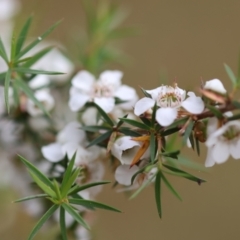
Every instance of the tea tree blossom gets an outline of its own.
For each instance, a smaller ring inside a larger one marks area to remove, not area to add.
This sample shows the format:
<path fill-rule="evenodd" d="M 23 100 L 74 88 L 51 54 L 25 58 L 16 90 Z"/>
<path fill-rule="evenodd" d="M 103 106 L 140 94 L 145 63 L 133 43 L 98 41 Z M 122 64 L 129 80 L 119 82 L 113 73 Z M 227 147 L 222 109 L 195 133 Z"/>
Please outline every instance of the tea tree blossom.
<path fill-rule="evenodd" d="M 213 80 L 206 81 L 205 86 L 204 84 L 204 89 L 210 90 L 216 92 L 223 94 L 227 94 L 225 93 L 227 92 L 222 83 L 219 79 L 211 79 Z"/>
<path fill-rule="evenodd" d="M 145 97 L 139 100 L 136 104 L 134 109 L 134 113 L 139 116 L 151 108 L 156 104 L 159 107 L 156 113 L 156 119 L 159 124 L 163 126 L 168 126 L 177 118 L 178 114 L 178 110 L 182 107 L 190 113 L 197 114 L 201 113 L 204 109 L 204 104 L 200 97 L 198 97 L 192 92 L 188 92 L 188 96 L 186 99 L 186 91 L 176 86 L 162 86 L 152 90 L 146 90 L 147 93 L 150 94 L 151 98 Z"/>
<path fill-rule="evenodd" d="M 78 111 L 88 102 L 92 101 L 99 105 L 104 111 L 108 113 L 112 111 L 115 105 L 115 98 L 119 98 L 120 100 L 124 101 L 123 106 L 124 109 L 131 109 L 133 106 L 137 98 L 136 91 L 132 88 L 125 85 L 121 85 L 121 79 L 124 74 L 120 71 L 105 71 L 101 73 L 97 81 L 92 74 L 87 71 L 83 70 L 78 73 L 72 80 L 72 86 L 70 90 L 70 95 L 69 106 L 72 111 Z"/>
<path fill-rule="evenodd" d="M 209 135 L 207 141 L 206 140 L 206 145 L 208 148 L 207 158 L 205 164 L 206 167 L 210 167 L 214 165 L 216 163 L 220 164 L 225 162 L 231 156 L 235 159 L 240 159 L 240 121 L 230 121 L 225 124 L 221 127 L 217 129 L 218 120 L 214 117 L 208 124 L 208 131 Z"/>

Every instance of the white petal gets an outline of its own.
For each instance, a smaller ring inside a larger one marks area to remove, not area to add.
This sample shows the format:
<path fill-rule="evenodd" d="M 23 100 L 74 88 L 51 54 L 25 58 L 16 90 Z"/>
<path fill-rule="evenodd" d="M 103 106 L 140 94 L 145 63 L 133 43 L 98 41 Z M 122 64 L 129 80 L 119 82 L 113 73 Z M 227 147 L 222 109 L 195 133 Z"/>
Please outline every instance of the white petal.
<path fill-rule="evenodd" d="M 181 105 L 189 112 L 194 114 L 198 114 L 202 112 L 203 112 L 205 105 L 204 107 L 204 103 L 200 97 L 196 97 L 194 93 L 191 92 L 187 94 L 191 97 L 189 97 L 185 100 L 183 101 Z"/>
<path fill-rule="evenodd" d="M 69 107 L 73 112 L 77 112 L 79 110 L 90 100 L 90 96 L 85 94 L 83 94 L 76 90 L 76 88 L 71 88 L 70 91 L 70 95 L 69 104 L 68 102 L 69 106 Z"/>
<path fill-rule="evenodd" d="M 154 100 L 150 98 L 145 97 L 141 99 L 135 104 L 134 113 L 134 114 L 138 116 L 142 114 L 154 106 L 155 102 Z"/>
<path fill-rule="evenodd" d="M 1 0 L 0 3 L 0 21 L 6 21 L 13 17 L 20 9 L 20 6 L 19 1 L 11 0 Z"/>
<path fill-rule="evenodd" d="M 211 117 L 213 118 L 209 118 L 207 126 L 207 133 L 208 137 L 210 135 L 217 130 L 218 126 L 218 119 L 215 117 Z"/>
<path fill-rule="evenodd" d="M 90 73 L 87 71 L 83 70 L 79 72 L 74 77 L 72 80 L 72 85 L 80 90 L 84 91 L 85 92 L 90 92 L 94 83 L 95 83 L 95 77 Z"/>
<path fill-rule="evenodd" d="M 119 165 L 115 172 L 115 178 L 117 182 L 123 185 L 129 186 L 130 184 L 131 186 L 131 179 L 134 174 L 139 170 L 139 167 L 135 166 L 135 165 L 130 168 L 130 166 L 128 165 Z"/>
<path fill-rule="evenodd" d="M 113 86 L 114 90 L 115 90 L 121 86 L 121 81 L 123 74 L 121 71 L 116 70 L 112 71 L 108 70 L 103 72 L 100 74 L 99 80 L 102 84 L 106 85 L 110 85 Z"/>
<path fill-rule="evenodd" d="M 38 75 L 32 79 L 29 83 L 30 88 L 34 89 L 41 88 L 41 87 L 49 85 L 50 81 L 48 76 L 46 75 L 40 75 L 42 74 Z"/>
<path fill-rule="evenodd" d="M 64 154 L 62 152 L 62 148 L 61 144 L 57 143 L 53 143 L 51 144 L 50 144 L 41 148 L 41 151 L 44 157 L 48 160 L 52 162 L 57 162 L 63 159 L 64 158 Z"/>
<path fill-rule="evenodd" d="M 212 156 L 212 148 L 208 148 L 207 155 L 205 163 L 205 167 L 212 167 L 215 163 L 215 162 Z"/>
<path fill-rule="evenodd" d="M 229 148 L 228 144 L 225 143 L 227 142 L 219 141 L 213 146 L 212 151 L 212 156 L 215 162 L 219 164 L 226 162 L 229 157 Z"/>
<path fill-rule="evenodd" d="M 163 86 L 159 87 L 155 89 L 149 90 L 147 90 L 145 91 L 151 95 L 152 99 L 156 101 L 158 97 L 159 93 L 159 92 L 164 91 L 165 91 L 166 87 L 167 86 Z"/>
<path fill-rule="evenodd" d="M 61 143 L 72 142 L 80 143 L 86 139 L 86 135 L 84 131 L 80 129 L 81 125 L 80 123 L 76 122 L 70 122 L 58 133 L 57 137 L 57 141 Z"/>
<path fill-rule="evenodd" d="M 162 126 L 168 126 L 173 123 L 177 116 L 177 109 L 175 108 L 161 108 L 157 110 L 156 115 L 156 119 L 158 123 Z"/>
<path fill-rule="evenodd" d="M 210 90 L 221 93 L 221 94 L 225 94 L 227 92 L 222 83 L 219 79 L 211 79 L 213 80 L 206 81 L 204 88 L 205 89 Z"/>
<path fill-rule="evenodd" d="M 108 97 L 102 97 L 100 98 L 94 98 L 94 102 L 100 106 L 106 113 L 108 113 L 112 111 L 115 105 L 115 101 L 114 98 L 110 97 L 106 98 Z"/>
<path fill-rule="evenodd" d="M 236 140 L 231 142 L 229 146 L 230 148 L 230 152 L 231 156 L 235 159 L 240 159 L 240 139 L 238 139 Z"/>

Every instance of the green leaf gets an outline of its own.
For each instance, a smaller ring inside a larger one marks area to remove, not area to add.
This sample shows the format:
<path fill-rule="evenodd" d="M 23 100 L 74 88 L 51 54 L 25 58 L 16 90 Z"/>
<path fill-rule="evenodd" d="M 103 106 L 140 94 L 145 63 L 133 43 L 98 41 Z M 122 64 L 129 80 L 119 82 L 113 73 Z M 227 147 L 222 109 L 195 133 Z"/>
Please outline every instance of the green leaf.
<path fill-rule="evenodd" d="M 57 22 L 48 29 L 44 33 L 31 43 L 28 45 L 21 51 L 17 55 L 15 59 L 16 60 L 20 59 L 20 58 L 33 48 L 40 42 L 48 36 L 61 22 L 63 20 L 61 20 Z"/>
<path fill-rule="evenodd" d="M 240 109 L 240 102 L 236 101 L 232 101 L 233 106 L 237 108 L 238 109 Z"/>
<path fill-rule="evenodd" d="M 188 140 L 193 128 L 195 122 L 194 121 L 190 121 L 188 124 L 186 129 L 185 130 L 183 137 L 183 145 L 185 145 L 187 141 Z"/>
<path fill-rule="evenodd" d="M 56 75 L 65 74 L 60 72 L 55 72 L 40 70 L 25 68 L 21 67 L 17 67 L 17 68 L 12 69 L 17 72 L 29 74 L 37 74 L 52 75 Z"/>
<path fill-rule="evenodd" d="M 159 171 L 156 176 L 155 183 L 155 199 L 158 212 L 159 217 L 162 218 L 162 214 L 161 199 L 161 175 L 162 175 L 160 171 Z"/>
<path fill-rule="evenodd" d="M 18 155 L 20 159 L 24 164 L 27 168 L 29 170 L 45 184 L 51 188 L 53 191 L 54 189 L 54 187 L 52 182 L 42 173 L 32 164 L 23 157 L 19 155 Z"/>
<path fill-rule="evenodd" d="M 27 36 L 32 20 L 32 16 L 30 16 L 25 23 L 19 34 L 16 45 L 16 51 L 15 49 L 16 54 L 20 54 L 18 53 L 21 51 L 22 47 L 23 46 Z"/>
<path fill-rule="evenodd" d="M 140 87 L 140 88 L 145 96 L 145 97 L 152 98 L 151 94 L 150 94 L 144 89 Z"/>
<path fill-rule="evenodd" d="M 156 172 L 153 176 L 144 182 L 142 184 L 135 192 L 131 195 L 130 200 L 134 198 L 146 187 L 152 182 L 157 173 Z"/>
<path fill-rule="evenodd" d="M 61 234 L 62 240 L 67 240 L 67 234 L 65 220 L 65 210 L 61 205 L 60 208 L 60 224 Z"/>
<path fill-rule="evenodd" d="M 112 131 L 108 131 L 106 132 L 93 140 L 87 145 L 87 148 L 91 146 L 96 145 L 101 143 L 110 137 L 112 133 Z"/>
<path fill-rule="evenodd" d="M 24 68 L 28 68 L 30 67 L 45 55 L 51 50 L 52 50 L 52 47 L 47 47 L 38 52 L 34 55 L 31 57 L 27 58 L 27 61 L 20 67 Z"/>
<path fill-rule="evenodd" d="M 223 114 L 220 110 L 215 107 L 211 105 L 207 104 L 206 106 L 216 117 L 220 119 L 223 118 Z"/>
<path fill-rule="evenodd" d="M 124 122 L 121 120 L 117 123 L 116 128 L 118 129 Z M 127 113 L 124 117 L 123 115 L 123 118 L 127 118 L 128 114 Z"/>
<path fill-rule="evenodd" d="M 57 197 L 57 193 L 56 195 L 55 189 L 53 190 L 47 185 L 42 181 L 30 170 L 29 169 L 29 173 L 36 184 L 47 194 L 51 197 L 56 199 Z"/>
<path fill-rule="evenodd" d="M 199 140 L 195 137 L 196 148 L 198 156 L 200 156 L 200 147 Z"/>
<path fill-rule="evenodd" d="M 182 201 L 181 197 L 180 196 L 170 183 L 166 178 L 162 172 L 161 175 L 163 181 L 168 188 L 173 194 L 174 195 L 180 200 Z"/>
<path fill-rule="evenodd" d="M 172 128 L 166 129 L 165 131 L 161 133 L 161 136 L 165 136 L 172 135 L 172 134 L 177 132 L 181 129 L 178 127 L 174 127 Z"/>
<path fill-rule="evenodd" d="M 67 168 L 64 174 L 60 189 L 62 195 L 64 198 L 69 190 L 67 187 L 68 185 L 69 179 L 70 181 L 71 176 L 75 161 L 76 156 L 76 152 L 75 152 L 71 159 Z"/>
<path fill-rule="evenodd" d="M 62 197 L 60 191 L 59 186 L 56 180 L 54 178 L 53 181 L 54 189 L 58 199 L 62 199 Z"/>
<path fill-rule="evenodd" d="M 173 171 L 175 175 L 183 177 L 192 181 L 196 182 L 200 185 L 202 182 L 206 182 L 206 181 L 197 177 L 195 177 L 195 176 L 184 171 L 174 167 L 166 165 L 167 164 L 163 164 L 163 166 L 172 171 L 172 173 Z"/>
<path fill-rule="evenodd" d="M 194 139 L 192 131 L 190 135 L 189 134 L 189 139 L 191 146 L 194 151 L 195 148 L 195 144 Z"/>
<path fill-rule="evenodd" d="M 67 205 L 69 204 L 62 203 L 63 208 L 79 223 L 84 227 L 89 230 L 91 228 L 88 225 L 81 216 L 80 214 L 75 211 L 72 207 L 72 206 Z"/>
<path fill-rule="evenodd" d="M 157 148 L 155 134 L 153 133 L 151 133 L 150 140 L 150 158 L 152 163 L 154 162 L 156 155 L 157 150 L 156 146 Z"/>
<path fill-rule="evenodd" d="M 114 123 L 111 119 L 100 106 L 93 102 L 92 103 L 88 103 L 88 105 L 93 106 L 95 106 L 100 114 L 102 116 L 106 123 L 113 127 L 114 125 Z"/>
<path fill-rule="evenodd" d="M 172 158 L 177 159 L 179 154 L 180 154 L 180 151 L 178 150 L 174 151 L 168 152 L 162 152 L 161 155 L 163 156 Z"/>
<path fill-rule="evenodd" d="M 141 129 L 143 129 L 148 131 L 152 128 L 149 126 L 145 125 L 145 124 L 131 119 L 123 118 L 119 118 L 120 120 L 131 125 Z"/>
<path fill-rule="evenodd" d="M 89 132 L 99 132 L 99 130 L 111 130 L 112 128 L 111 127 L 103 126 L 82 126 L 81 129 L 82 129 Z"/>
<path fill-rule="evenodd" d="M 35 195 L 22 198 L 14 201 L 14 203 L 16 203 L 30 200 L 40 198 L 44 198 L 48 196 L 47 194 L 37 194 L 39 195 Z"/>
<path fill-rule="evenodd" d="M 9 97 L 9 87 L 11 79 L 11 70 L 9 69 L 6 74 L 5 80 L 4 91 L 5 102 L 8 114 L 10 112 Z"/>
<path fill-rule="evenodd" d="M 12 36 L 11 43 L 11 51 L 10 56 L 11 62 L 13 60 L 15 56 L 16 42 L 15 36 Z"/>
<path fill-rule="evenodd" d="M 156 119 L 156 117 L 157 105 L 155 102 L 153 109 L 152 118 L 151 123 L 151 127 L 154 127 Z"/>
<path fill-rule="evenodd" d="M 125 135 L 135 137 L 141 136 L 141 134 L 126 127 L 122 127 L 119 129 L 117 130 Z"/>
<path fill-rule="evenodd" d="M 234 87 L 237 85 L 237 80 L 235 76 L 235 75 L 232 70 L 228 65 L 224 63 L 224 66 L 227 73 L 229 77 L 232 82 Z"/>
<path fill-rule="evenodd" d="M 53 205 L 40 219 L 33 229 L 28 238 L 28 240 L 32 240 L 34 236 L 35 236 L 38 231 L 43 225 L 53 214 L 58 208 L 58 205 Z"/>
<path fill-rule="evenodd" d="M 36 98 L 34 95 L 32 90 L 26 83 L 19 79 L 15 79 L 14 84 L 19 88 L 21 88 L 24 93 L 33 101 L 35 105 L 41 109 L 48 117 L 49 115 L 49 114 L 44 107 Z"/>
<path fill-rule="evenodd" d="M 4 60 L 8 65 L 8 59 L 6 51 L 1 38 L 0 39 L 0 55 Z"/>
<path fill-rule="evenodd" d="M 97 208 L 113 211 L 117 212 L 121 212 L 121 211 L 113 207 L 106 205 L 102 203 L 89 200 L 81 199 L 70 198 L 69 201 L 71 204 L 75 204 L 87 207 L 88 208 Z"/>
<path fill-rule="evenodd" d="M 69 190 L 68 195 L 73 195 L 79 192 L 84 190 L 95 186 L 107 184 L 112 183 L 108 181 L 103 181 L 101 182 L 96 182 L 87 184 L 80 186 L 77 185 L 73 187 Z"/>

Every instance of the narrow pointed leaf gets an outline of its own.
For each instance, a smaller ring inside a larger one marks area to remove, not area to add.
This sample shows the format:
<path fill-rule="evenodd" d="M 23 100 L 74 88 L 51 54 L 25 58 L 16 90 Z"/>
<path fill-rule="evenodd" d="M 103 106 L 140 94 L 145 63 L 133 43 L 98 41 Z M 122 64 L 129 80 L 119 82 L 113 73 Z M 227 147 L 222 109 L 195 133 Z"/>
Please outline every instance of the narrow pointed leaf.
<path fill-rule="evenodd" d="M 223 115 L 221 111 L 218 111 L 220 110 L 215 107 L 211 105 L 206 105 L 207 108 L 218 118 L 223 118 Z"/>
<path fill-rule="evenodd" d="M 8 113 L 10 112 L 9 97 L 9 87 L 11 79 L 11 70 L 9 69 L 6 74 L 4 88 L 4 95 L 6 107 Z"/>
<path fill-rule="evenodd" d="M 80 186 L 77 185 L 73 187 L 69 190 L 68 195 L 73 195 L 79 192 L 84 190 L 95 186 L 107 184 L 112 183 L 108 181 L 101 181 L 103 182 L 99 182 L 91 183 Z"/>
<path fill-rule="evenodd" d="M 203 183 L 201 182 L 206 182 L 206 181 L 200 178 L 196 177 L 195 176 L 184 171 L 174 167 L 166 165 L 167 164 L 163 164 L 163 166 L 172 171 L 176 173 L 182 174 L 180 175 L 185 178 L 198 183 L 199 184 Z"/>
<path fill-rule="evenodd" d="M 199 142 L 197 138 L 195 138 L 196 148 L 198 156 L 200 156 L 200 146 Z"/>
<path fill-rule="evenodd" d="M 141 136 L 141 134 L 137 132 L 126 127 L 121 127 L 118 131 L 124 134 L 125 135 L 135 137 Z"/>
<path fill-rule="evenodd" d="M 24 164 L 27 168 L 29 170 L 35 175 L 44 183 L 48 186 L 53 190 L 54 190 L 54 187 L 52 182 L 42 173 L 32 164 L 23 157 L 19 155 L 18 155 L 20 159 Z"/>
<path fill-rule="evenodd" d="M 19 54 L 20 50 L 21 52 L 22 46 L 23 46 L 27 36 L 32 20 L 32 16 L 30 16 L 25 23 L 19 34 L 16 45 L 16 51 L 15 49 L 16 55 Z"/>
<path fill-rule="evenodd" d="M 61 22 L 62 21 L 59 21 L 53 25 L 46 31 L 34 41 L 28 45 L 21 51 L 20 52 L 16 57 L 15 59 L 18 60 L 20 58 L 33 48 L 40 42 L 48 36 Z"/>
<path fill-rule="evenodd" d="M 8 59 L 6 51 L 1 38 L 0 36 L 0 55 L 4 60 L 8 65 Z"/>
<path fill-rule="evenodd" d="M 51 197 L 53 198 L 57 198 L 57 194 L 56 194 L 55 190 L 53 190 L 47 185 L 42 181 L 30 170 L 29 173 L 34 181 L 42 190 L 43 191 Z"/>
<path fill-rule="evenodd" d="M 152 182 L 155 177 L 157 173 L 155 174 L 150 178 L 144 182 L 142 184 L 135 192 L 131 195 L 130 200 L 134 198 L 146 187 Z"/>
<path fill-rule="evenodd" d="M 67 240 L 67 234 L 65 220 L 65 210 L 61 205 L 60 208 L 60 224 L 61 234 L 62 240 Z"/>
<path fill-rule="evenodd" d="M 42 70 L 32 69 L 20 67 L 15 68 L 13 70 L 17 72 L 29 74 L 36 74 L 51 75 L 58 75 L 63 74 L 65 73 L 57 72 L 46 71 Z"/>
<path fill-rule="evenodd" d="M 117 124 L 116 128 L 118 129 L 123 123 L 124 123 L 121 119 Z M 123 115 L 123 118 L 127 118 L 128 114 L 127 113 L 124 117 Z"/>
<path fill-rule="evenodd" d="M 161 199 L 161 172 L 159 171 L 156 176 L 155 183 L 155 199 L 158 212 L 159 217 L 162 218 L 162 214 Z"/>
<path fill-rule="evenodd" d="M 58 199 L 61 199 L 62 198 L 61 195 L 58 183 L 57 182 L 54 178 L 53 180 L 53 184 L 56 195 Z"/>
<path fill-rule="evenodd" d="M 120 120 L 133 126 L 141 129 L 148 130 L 148 131 L 152 128 L 149 126 L 145 125 L 145 124 L 131 119 L 123 118 L 119 118 Z"/>
<path fill-rule="evenodd" d="M 87 145 L 87 147 L 88 147 L 99 144 L 106 140 L 111 136 L 112 132 L 113 131 L 108 131 L 98 137 L 96 138 Z"/>
<path fill-rule="evenodd" d="M 99 132 L 99 130 L 111 130 L 112 128 L 111 127 L 103 126 L 82 126 L 81 129 L 82 129 L 89 132 Z"/>
<path fill-rule="evenodd" d="M 183 145 L 185 145 L 187 141 L 187 140 L 189 137 L 192 131 L 194 125 L 194 121 L 190 121 L 188 124 L 188 125 L 184 133 L 183 138 Z"/>
<path fill-rule="evenodd" d="M 150 142 L 150 156 L 151 162 L 154 162 L 156 156 L 156 152 L 157 148 L 156 150 L 157 144 L 156 146 L 156 141 L 154 133 L 151 133 Z"/>
<path fill-rule="evenodd" d="M 235 76 L 235 75 L 232 70 L 228 65 L 224 63 L 224 66 L 226 71 L 228 75 L 228 76 L 232 82 L 234 87 L 235 85 L 236 87 L 237 81 L 237 80 Z"/>
<path fill-rule="evenodd" d="M 70 178 L 72 173 L 73 168 L 75 161 L 76 156 L 76 152 L 75 152 L 71 159 L 67 168 L 64 174 L 63 179 L 61 185 L 61 189 L 60 187 L 61 192 L 62 192 Z"/>
<path fill-rule="evenodd" d="M 46 48 L 45 48 L 42 50 L 38 52 L 34 55 L 33 56 L 28 58 L 28 60 L 20 67 L 24 68 L 28 68 L 30 67 L 40 59 L 44 56 L 51 50 L 52 50 L 52 47 L 48 47 Z"/>
<path fill-rule="evenodd" d="M 43 225 L 53 214 L 58 208 L 58 205 L 53 205 L 40 219 L 33 229 L 28 238 L 28 240 L 32 240 L 36 234 Z"/>
<path fill-rule="evenodd" d="M 70 206 L 67 204 L 63 203 L 62 205 L 65 210 L 79 223 L 84 227 L 89 230 L 90 228 L 86 222 L 84 220 L 81 215 L 77 212 Z"/>
<path fill-rule="evenodd" d="M 62 197 L 66 197 L 69 191 L 79 175 L 80 171 L 80 169 L 78 168 L 76 169 L 74 169 L 74 170 L 69 178 L 61 190 Z"/>
<path fill-rule="evenodd" d="M 48 196 L 47 194 L 40 194 L 36 195 L 30 196 L 15 200 L 14 203 L 16 203 L 30 200 L 40 198 L 44 198 Z"/>
<path fill-rule="evenodd" d="M 164 175 L 165 174 L 161 173 L 161 177 L 163 181 L 168 188 L 173 194 L 174 195 L 180 200 L 182 201 L 181 197 L 180 196 L 170 183 Z"/>
<path fill-rule="evenodd" d="M 191 133 L 189 137 L 189 139 L 192 149 L 194 150 L 195 149 L 195 145 L 194 138 L 192 132 Z"/>
<path fill-rule="evenodd" d="M 15 36 L 13 36 L 11 42 L 11 48 L 10 59 L 12 62 L 15 56 L 16 45 L 16 41 Z"/>
<path fill-rule="evenodd" d="M 97 208 L 113 211 L 117 212 L 121 212 L 121 211 L 115 208 L 102 203 L 89 200 L 82 199 L 78 199 L 70 198 L 69 201 L 70 203 L 79 205 L 84 206 L 88 208 Z"/>

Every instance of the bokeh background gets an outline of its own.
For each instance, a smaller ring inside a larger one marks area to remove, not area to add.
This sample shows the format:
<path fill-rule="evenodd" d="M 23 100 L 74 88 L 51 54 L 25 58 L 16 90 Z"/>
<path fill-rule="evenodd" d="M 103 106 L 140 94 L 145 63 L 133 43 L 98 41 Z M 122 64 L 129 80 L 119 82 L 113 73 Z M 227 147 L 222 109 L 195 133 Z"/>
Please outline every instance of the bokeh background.
<path fill-rule="evenodd" d="M 236 0 L 184 0 L 178 1 L 170 0 L 132 1 L 123 0 L 117 2 L 130 13 L 124 24 L 128 26 L 133 26 L 138 30 L 138 34 L 121 42 L 121 46 L 132 59 L 123 67 L 119 68 L 124 71 L 124 82 L 136 88 L 140 85 L 147 89 L 157 88 L 162 80 L 171 84 L 175 79 L 180 87 L 197 90 L 200 83 L 200 79 L 207 80 L 218 78 L 222 80 L 227 88 L 230 89 L 230 83 L 222 63 L 228 63 L 236 73 L 237 69 L 240 41 L 240 23 L 239 19 L 240 1 Z M 98 240 L 199 240 L 205 239 L 218 240 L 231 240 L 240 239 L 240 162 L 231 159 L 226 163 L 212 168 L 206 172 L 192 172 L 204 178 L 209 182 L 200 186 L 191 182 L 176 178 L 169 178 L 183 198 L 182 202 L 176 199 L 167 189 L 163 187 L 163 220 L 158 219 L 155 203 L 153 187 L 150 187 L 140 194 L 136 199 L 129 201 L 127 195 L 117 193 L 109 186 L 105 187 L 103 192 L 98 196 L 98 200 L 117 207 L 122 210 L 122 214 L 103 211 L 97 212 L 93 227 L 93 239 Z M 22 0 L 22 11 L 17 17 L 17 26 L 20 26 L 31 13 L 35 14 L 32 36 L 41 32 L 58 20 L 64 18 L 63 22 L 60 26 L 50 37 L 66 45 L 70 53 L 75 51 L 70 42 L 77 36 L 84 25 L 84 14 L 80 0 Z M 3 189 L 0 193 L 0 240 L 25 240 L 35 220 L 26 215 L 22 206 L 10 202 L 18 197 L 11 189 Z M 206 153 L 203 149 L 201 157 L 189 151 L 185 153 L 196 162 L 204 164 Z M 51 231 L 47 232 L 43 230 L 36 239 L 52 240 Z M 104 179 L 112 179 L 110 172 Z"/>

